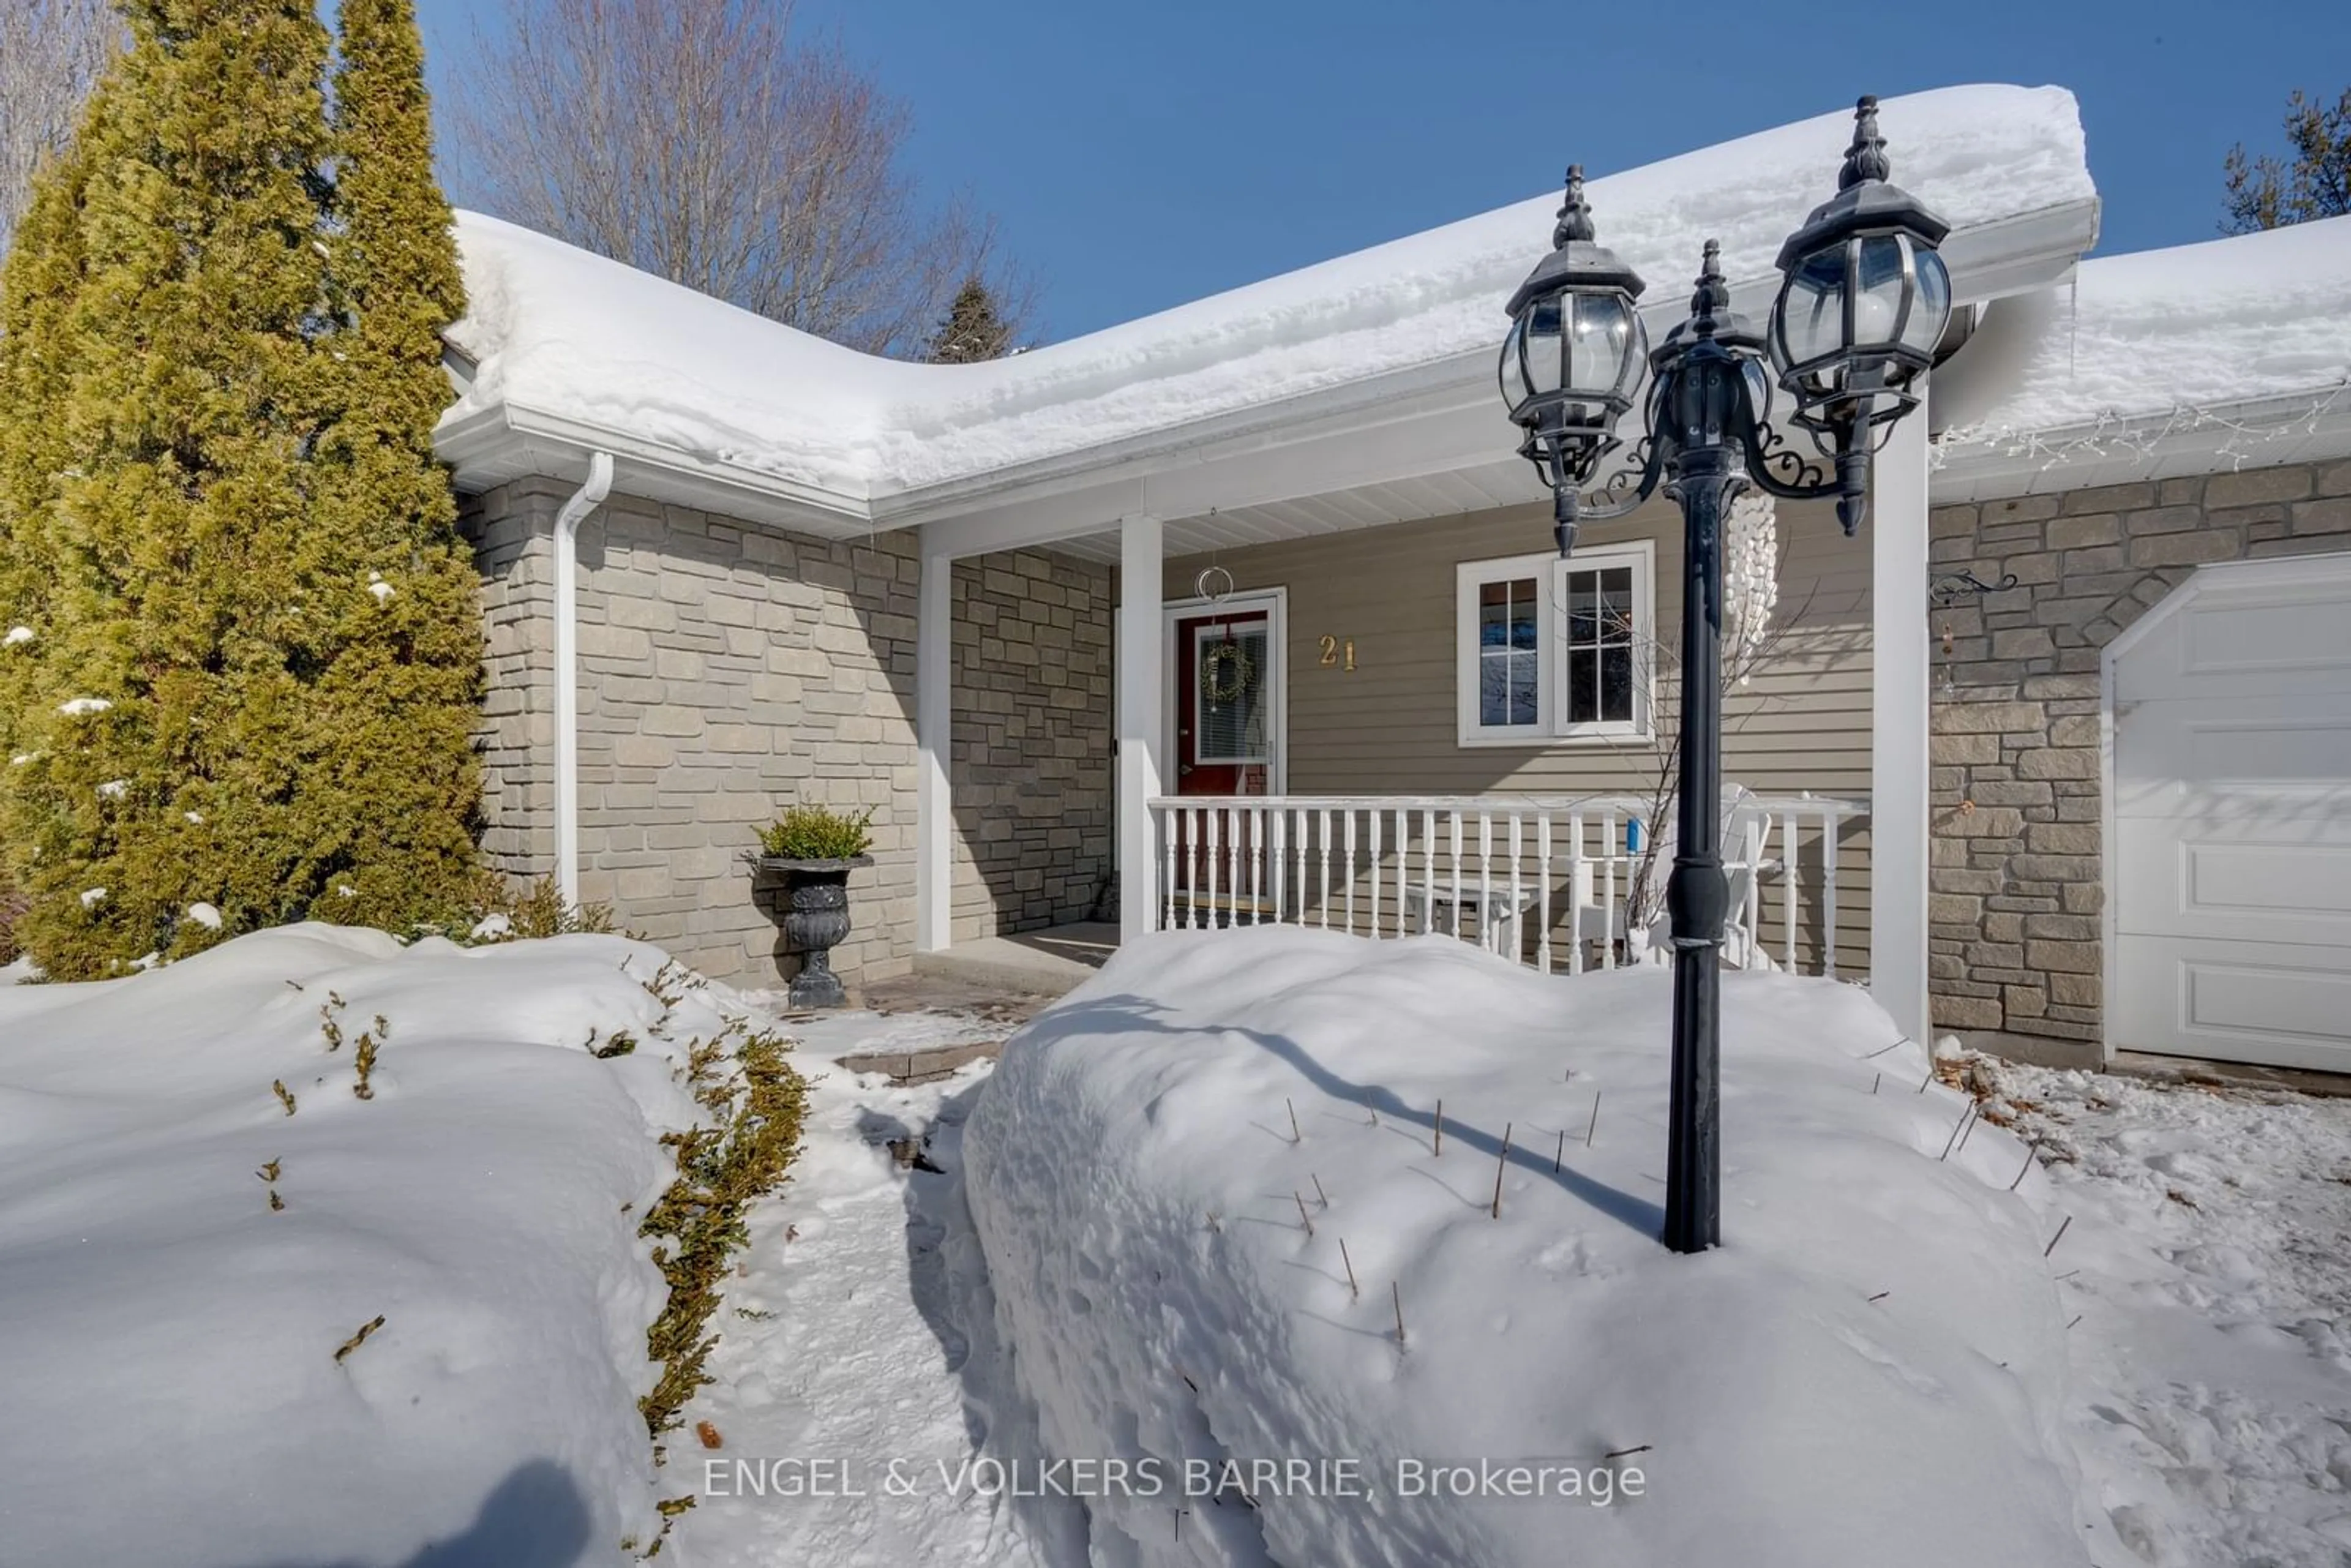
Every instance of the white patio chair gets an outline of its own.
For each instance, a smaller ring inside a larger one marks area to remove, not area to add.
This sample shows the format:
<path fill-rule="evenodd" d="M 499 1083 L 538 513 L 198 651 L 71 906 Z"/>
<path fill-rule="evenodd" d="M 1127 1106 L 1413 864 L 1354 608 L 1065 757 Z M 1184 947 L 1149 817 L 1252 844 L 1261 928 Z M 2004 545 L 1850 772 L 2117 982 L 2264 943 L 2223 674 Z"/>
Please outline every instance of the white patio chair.
<path fill-rule="evenodd" d="M 1769 969 L 1774 967 L 1755 929 L 1755 891 L 1760 876 L 1778 866 L 1765 857 L 1771 814 L 1753 804 L 1754 796 L 1741 785 L 1725 784 L 1721 841 L 1728 899 L 1722 955 L 1725 964 L 1740 969 Z M 1656 913 L 1646 925 L 1648 962 L 1670 963 L 1670 923 L 1664 901 L 1665 883 L 1671 872 L 1676 842 L 1675 831 L 1670 821 L 1657 830 L 1656 852 L 1652 862 L 1653 896 L 1646 902 Z M 1613 910 L 1596 906 L 1592 899 L 1591 869 L 1589 862 L 1580 866 L 1577 884 L 1573 891 L 1578 913 L 1576 940 L 1593 942 L 1626 941 L 1626 903 L 1619 902 Z"/>

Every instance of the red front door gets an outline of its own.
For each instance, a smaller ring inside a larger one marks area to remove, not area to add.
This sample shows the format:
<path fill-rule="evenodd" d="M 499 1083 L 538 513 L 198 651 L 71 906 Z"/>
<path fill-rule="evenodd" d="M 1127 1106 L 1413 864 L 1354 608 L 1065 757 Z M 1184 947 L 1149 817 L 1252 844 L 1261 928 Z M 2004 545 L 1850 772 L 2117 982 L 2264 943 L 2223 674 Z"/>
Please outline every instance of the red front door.
<path fill-rule="evenodd" d="M 1260 611 L 1208 613 L 1177 620 L 1175 626 L 1176 708 L 1176 792 L 1181 795 L 1238 796 L 1270 793 L 1273 732 L 1271 704 L 1273 658 L 1269 614 Z"/>

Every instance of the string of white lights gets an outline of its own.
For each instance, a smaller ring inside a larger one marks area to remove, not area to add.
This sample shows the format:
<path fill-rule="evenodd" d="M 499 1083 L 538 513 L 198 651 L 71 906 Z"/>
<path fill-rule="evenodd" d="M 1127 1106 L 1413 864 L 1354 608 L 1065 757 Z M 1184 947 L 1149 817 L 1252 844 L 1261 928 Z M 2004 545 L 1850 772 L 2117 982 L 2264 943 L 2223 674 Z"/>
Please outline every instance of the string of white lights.
<path fill-rule="evenodd" d="M 1723 623 L 1722 637 L 1724 664 L 1741 686 L 1747 685 L 1778 600 L 1778 536 L 1775 501 L 1770 495 L 1749 490 L 1732 500 L 1725 528 Z"/>
<path fill-rule="evenodd" d="M 2025 458 L 2043 471 L 2078 462 L 2153 459 L 2165 442 L 2180 435 L 2219 429 L 2227 433 L 2215 455 L 2229 461 L 2231 472 L 2259 461 L 2262 448 L 2315 434 L 2335 406 L 2351 393 L 2351 378 L 2327 388 L 2308 405 L 2274 420 L 2246 419 L 2224 412 L 2225 407 L 2177 404 L 2165 414 L 2125 415 L 2113 411 L 2103 414 L 2086 430 L 2063 435 L 2007 425 L 1980 424 L 1944 431 L 1930 444 L 1929 469 L 1942 469 L 1957 450 L 1981 448 L 2007 459 Z"/>

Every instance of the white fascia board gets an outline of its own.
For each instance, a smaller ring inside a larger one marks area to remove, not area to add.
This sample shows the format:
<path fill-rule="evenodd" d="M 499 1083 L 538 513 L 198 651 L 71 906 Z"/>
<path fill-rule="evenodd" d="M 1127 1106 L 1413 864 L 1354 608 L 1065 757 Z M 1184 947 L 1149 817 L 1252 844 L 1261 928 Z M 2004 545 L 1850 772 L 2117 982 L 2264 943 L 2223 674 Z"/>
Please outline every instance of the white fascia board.
<path fill-rule="evenodd" d="M 445 422 L 435 432 L 435 453 L 455 468 L 456 487 L 474 494 L 531 474 L 575 481 L 595 451 L 610 452 L 615 464 L 615 488 L 622 493 L 783 529 L 832 538 L 862 538 L 873 530 L 866 497 L 794 482 L 712 457 L 672 448 L 629 434 L 501 402 Z"/>

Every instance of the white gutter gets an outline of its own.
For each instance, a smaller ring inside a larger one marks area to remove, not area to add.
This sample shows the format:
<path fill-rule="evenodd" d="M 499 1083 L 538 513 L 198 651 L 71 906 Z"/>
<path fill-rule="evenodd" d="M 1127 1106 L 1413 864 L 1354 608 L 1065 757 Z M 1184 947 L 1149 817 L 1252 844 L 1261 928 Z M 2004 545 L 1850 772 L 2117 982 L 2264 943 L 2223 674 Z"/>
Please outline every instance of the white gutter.
<path fill-rule="evenodd" d="M 613 474 L 612 455 L 601 450 L 590 454 L 588 478 L 560 507 L 554 524 L 555 644 L 555 801 L 558 885 L 566 905 L 580 903 L 577 571 L 577 533 L 581 523 L 610 494 Z"/>

